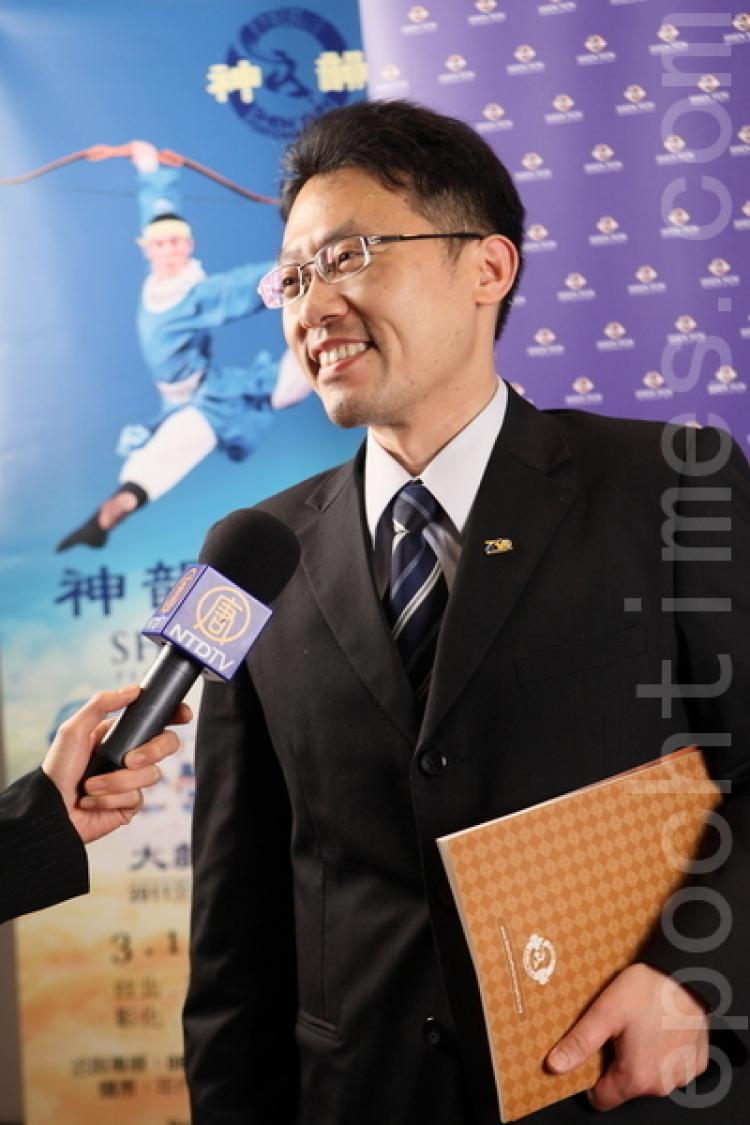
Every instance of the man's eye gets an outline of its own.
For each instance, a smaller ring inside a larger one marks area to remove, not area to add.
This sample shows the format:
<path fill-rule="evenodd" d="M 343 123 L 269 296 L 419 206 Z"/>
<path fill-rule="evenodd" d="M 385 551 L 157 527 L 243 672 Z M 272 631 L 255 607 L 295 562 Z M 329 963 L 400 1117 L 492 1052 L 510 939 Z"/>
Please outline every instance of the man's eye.
<path fill-rule="evenodd" d="M 354 268 L 358 268 L 362 261 L 363 255 L 360 248 L 342 248 L 336 252 L 334 261 L 336 269 L 345 272 L 350 271 Z"/>
<path fill-rule="evenodd" d="M 299 272 L 295 269 L 280 272 L 278 286 L 282 292 L 296 292 L 299 288 Z"/>

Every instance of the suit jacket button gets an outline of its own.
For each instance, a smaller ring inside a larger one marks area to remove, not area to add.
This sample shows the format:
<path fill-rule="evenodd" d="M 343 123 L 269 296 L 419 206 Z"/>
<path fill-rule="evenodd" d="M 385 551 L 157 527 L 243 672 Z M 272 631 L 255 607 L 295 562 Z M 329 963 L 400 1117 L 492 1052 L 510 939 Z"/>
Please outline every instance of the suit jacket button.
<path fill-rule="evenodd" d="M 427 751 L 419 758 L 419 767 L 422 773 L 431 777 L 438 775 L 448 764 L 445 755 L 436 751 Z"/>
<path fill-rule="evenodd" d="M 444 1030 L 436 1017 L 430 1015 L 424 1020 L 423 1027 L 423 1036 L 425 1041 L 429 1046 L 436 1047 L 442 1043 L 444 1038 Z"/>

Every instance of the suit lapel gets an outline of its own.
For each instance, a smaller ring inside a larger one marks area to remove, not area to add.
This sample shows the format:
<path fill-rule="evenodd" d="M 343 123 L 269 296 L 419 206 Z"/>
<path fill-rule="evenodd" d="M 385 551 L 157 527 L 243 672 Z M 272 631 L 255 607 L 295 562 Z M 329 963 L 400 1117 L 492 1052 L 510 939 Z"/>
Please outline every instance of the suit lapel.
<path fill-rule="evenodd" d="M 426 741 L 456 700 L 482 660 L 522 592 L 574 498 L 575 486 L 551 472 L 570 458 L 559 424 L 549 415 L 540 413 L 510 390 L 508 409 L 502 430 L 489 461 L 465 529 L 460 562 L 441 631 L 432 684 L 420 740 Z M 509 539 L 513 548 L 488 555 L 484 549 L 486 539 Z"/>
<path fill-rule="evenodd" d="M 432 686 L 421 731 L 412 689 L 402 666 L 374 586 L 362 499 L 363 449 L 350 464 L 333 473 L 306 502 L 317 516 L 298 534 L 303 546 L 303 563 L 317 603 L 354 670 L 398 728 L 411 740 L 426 741 L 457 699 L 485 655 L 525 587 L 577 493 L 568 476 L 552 473 L 570 457 L 560 426 L 552 416 L 539 412 L 510 390 L 508 409 L 501 433 L 489 461 L 465 530 L 461 558 L 440 636 Z M 485 539 L 509 538 L 513 549 L 488 556 L 484 551 Z"/>
<path fill-rule="evenodd" d="M 330 477 L 308 500 L 308 505 L 317 511 L 317 516 L 300 534 L 303 563 L 319 608 L 355 671 L 392 720 L 410 740 L 415 741 L 418 729 L 418 716 L 412 689 L 401 663 L 373 583 L 367 529 L 364 518 L 361 487 L 363 456 L 362 449 L 354 462 L 344 466 Z"/>

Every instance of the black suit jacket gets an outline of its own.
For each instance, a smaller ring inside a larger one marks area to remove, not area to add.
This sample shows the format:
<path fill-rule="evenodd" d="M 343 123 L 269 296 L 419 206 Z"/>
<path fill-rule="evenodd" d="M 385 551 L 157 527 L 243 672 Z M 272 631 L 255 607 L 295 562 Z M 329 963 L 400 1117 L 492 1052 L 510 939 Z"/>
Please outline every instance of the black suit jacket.
<path fill-rule="evenodd" d="M 42 908 L 86 892 L 88 888 L 88 865 L 84 846 L 69 817 L 57 787 L 40 768 L 20 779 L 0 794 L 0 923 L 22 914 Z"/>
<path fill-rule="evenodd" d="M 539 412 L 514 395 L 465 529 L 461 559 L 441 632 L 430 696 L 422 725 L 374 589 L 363 513 L 361 457 L 263 503 L 300 536 L 303 560 L 242 672 L 230 686 L 206 686 L 198 742 L 191 981 L 185 1011 L 187 1065 L 195 1125 L 495 1125 L 498 1115 L 475 979 L 434 841 L 436 837 L 527 806 L 655 757 L 666 747 L 696 741 L 711 747 L 717 774 L 734 782 L 726 810 L 734 835 L 731 855 L 708 880 L 731 914 L 729 931 L 697 953 L 698 939 L 716 930 L 716 913 L 704 897 L 680 909 L 681 950 L 657 934 L 643 957 L 667 971 L 688 970 L 695 988 L 714 1002 L 709 985 L 727 981 L 733 1015 L 748 1013 L 747 804 L 750 517 L 747 466 L 726 435 L 563 412 Z M 737 1066 L 720 1105 L 691 1111 L 664 1100 L 641 1101 L 612 1113 L 612 1123 L 744 1122 L 748 1095 L 747 1067 Z M 549 1125 L 588 1121 L 592 1113 L 583 1097 L 567 1100 L 528 1120 Z M 487 556 L 484 540 L 511 538 L 513 551 Z M 657 688 L 668 676 L 689 688 Z M 738 1064 L 745 1056 L 738 1039 L 730 1036 Z"/>

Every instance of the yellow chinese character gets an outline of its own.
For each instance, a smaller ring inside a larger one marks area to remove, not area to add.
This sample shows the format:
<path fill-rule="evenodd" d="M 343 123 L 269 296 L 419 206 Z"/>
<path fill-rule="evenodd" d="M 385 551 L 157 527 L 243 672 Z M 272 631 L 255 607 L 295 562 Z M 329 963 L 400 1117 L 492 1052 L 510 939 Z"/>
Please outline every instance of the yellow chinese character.
<path fill-rule="evenodd" d="M 230 93 L 239 92 L 241 101 L 245 104 L 251 104 L 254 99 L 254 90 L 262 85 L 262 70 L 256 65 L 251 63 L 246 59 L 240 59 L 232 68 L 226 64 L 213 64 L 209 67 L 207 91 L 221 104 L 226 104 Z"/>
<path fill-rule="evenodd" d="M 318 86 L 321 92 L 332 92 L 355 91 L 364 89 L 367 82 L 367 63 L 361 50 L 348 50 L 341 53 L 333 51 L 322 52 L 318 57 L 315 64 L 318 78 Z"/>
<path fill-rule="evenodd" d="M 220 639 L 227 636 L 231 630 L 238 615 L 242 608 L 241 604 L 236 601 L 228 595 L 220 595 L 216 600 L 208 618 L 201 624 L 205 633 L 215 639 Z"/>

